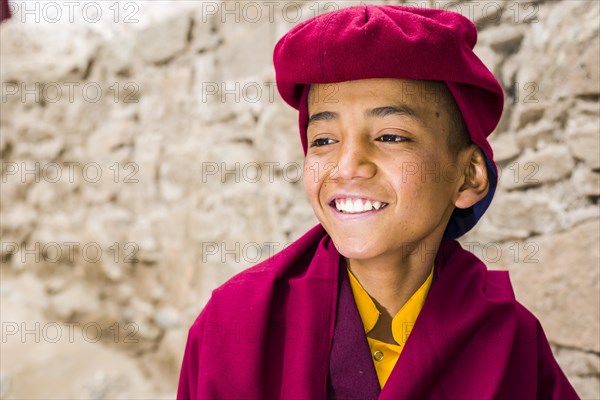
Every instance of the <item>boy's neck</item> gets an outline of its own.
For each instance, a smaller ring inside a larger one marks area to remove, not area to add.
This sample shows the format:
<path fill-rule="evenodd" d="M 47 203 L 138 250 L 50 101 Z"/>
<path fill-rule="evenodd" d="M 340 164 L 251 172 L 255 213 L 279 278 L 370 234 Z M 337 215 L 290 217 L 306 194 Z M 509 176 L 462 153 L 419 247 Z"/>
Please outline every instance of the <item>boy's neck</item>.
<path fill-rule="evenodd" d="M 391 320 L 425 281 L 430 274 L 440 243 L 439 240 L 432 251 L 433 244 L 419 247 L 428 251 L 416 252 L 408 255 L 381 257 L 375 260 L 371 259 L 367 261 L 352 259 L 346 259 L 347 264 L 351 271 L 366 291 L 374 301 L 378 309 L 382 314 L 377 324 L 373 330 L 374 338 L 388 342 L 391 337 Z"/>

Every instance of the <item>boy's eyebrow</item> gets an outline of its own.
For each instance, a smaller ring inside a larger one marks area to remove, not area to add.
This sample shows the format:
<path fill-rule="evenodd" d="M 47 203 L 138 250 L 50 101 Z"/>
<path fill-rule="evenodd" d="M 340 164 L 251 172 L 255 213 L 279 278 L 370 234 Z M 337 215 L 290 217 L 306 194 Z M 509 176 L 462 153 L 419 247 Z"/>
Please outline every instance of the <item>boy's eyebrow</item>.
<path fill-rule="evenodd" d="M 414 119 L 418 119 L 418 115 L 413 109 L 405 105 L 389 105 L 366 110 L 364 113 L 364 117 L 377 117 L 382 118 L 389 115 L 409 116 Z M 324 111 L 312 115 L 309 119 L 308 126 L 312 123 L 319 121 L 324 121 L 336 119 L 340 116 L 338 112 Z"/>
<path fill-rule="evenodd" d="M 411 108 L 405 105 L 389 105 L 387 106 L 379 107 L 371 109 L 365 111 L 365 117 L 384 117 L 390 115 L 408 116 L 415 119 L 418 119 L 417 113 Z"/>
<path fill-rule="evenodd" d="M 312 122 L 313 123 L 319 121 L 324 121 L 336 119 L 340 116 L 337 112 L 323 111 L 324 112 L 319 112 L 312 115 L 309 119 L 307 127 L 308 126 L 310 126 Z"/>

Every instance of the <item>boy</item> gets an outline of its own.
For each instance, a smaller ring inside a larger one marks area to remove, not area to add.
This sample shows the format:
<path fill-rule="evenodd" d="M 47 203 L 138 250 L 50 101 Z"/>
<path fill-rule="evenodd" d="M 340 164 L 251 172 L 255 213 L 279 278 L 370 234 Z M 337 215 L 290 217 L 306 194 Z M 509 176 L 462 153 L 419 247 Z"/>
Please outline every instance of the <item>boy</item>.
<path fill-rule="evenodd" d="M 285 398 L 394 399 L 577 399 L 577 395 L 558 366 L 537 318 L 516 301 L 506 272 L 488 271 L 483 263 L 453 240 L 472 228 L 492 201 L 498 175 L 487 138 L 498 122 L 503 109 L 503 92 L 495 78 L 473 53 L 477 31 L 469 20 L 452 12 L 396 6 L 355 6 L 320 15 L 296 26 L 275 45 L 274 60 L 278 90 L 285 101 L 299 111 L 299 126 L 305 154 L 304 186 L 320 224 L 276 256 L 233 277 L 216 290 L 190 330 L 179 383 L 178 398 L 251 399 Z"/>

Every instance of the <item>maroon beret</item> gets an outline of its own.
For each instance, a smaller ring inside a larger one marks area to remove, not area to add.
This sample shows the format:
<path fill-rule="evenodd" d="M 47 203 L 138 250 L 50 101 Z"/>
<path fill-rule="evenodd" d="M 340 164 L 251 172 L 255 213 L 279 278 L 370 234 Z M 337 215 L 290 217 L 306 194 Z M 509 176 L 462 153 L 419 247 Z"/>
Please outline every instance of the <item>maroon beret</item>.
<path fill-rule="evenodd" d="M 488 207 L 494 194 L 497 180 L 497 170 L 487 138 L 499 122 L 503 110 L 504 96 L 501 85 L 473 51 L 477 38 L 477 30 L 472 22 L 460 14 L 443 10 L 390 5 L 360 5 L 329 12 L 299 23 L 280 39 L 275 46 L 273 58 L 277 88 L 284 101 L 299 111 L 299 128 L 305 154 L 307 149 L 306 131 L 308 122 L 307 98 L 310 84 L 331 83 L 373 78 L 388 78 L 441 81 L 447 85 L 461 112 L 472 141 L 485 153 L 490 180 L 490 190 L 486 197 L 468 209 L 456 209 L 445 232 L 445 238 L 456 238 L 471 229 Z"/>

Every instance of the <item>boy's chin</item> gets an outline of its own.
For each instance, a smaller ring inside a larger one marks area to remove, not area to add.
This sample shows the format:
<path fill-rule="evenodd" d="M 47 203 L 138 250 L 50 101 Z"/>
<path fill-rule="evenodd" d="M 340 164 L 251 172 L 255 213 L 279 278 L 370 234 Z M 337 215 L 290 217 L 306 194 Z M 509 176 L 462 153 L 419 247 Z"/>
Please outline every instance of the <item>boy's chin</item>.
<path fill-rule="evenodd" d="M 334 243 L 339 253 L 344 257 L 348 259 L 359 260 L 364 260 L 374 258 L 380 253 L 373 246 L 365 245 L 364 243 L 360 244 L 347 243 L 347 242 L 342 243 L 334 241 Z"/>
<path fill-rule="evenodd" d="M 385 251 L 386 244 L 381 242 L 382 238 L 378 235 L 374 234 L 365 235 L 365 231 L 357 232 L 335 229 L 327 229 L 331 227 L 323 225 L 326 231 L 331 238 L 338 252 L 344 257 L 350 259 L 364 260 L 374 258 L 380 255 Z"/>

